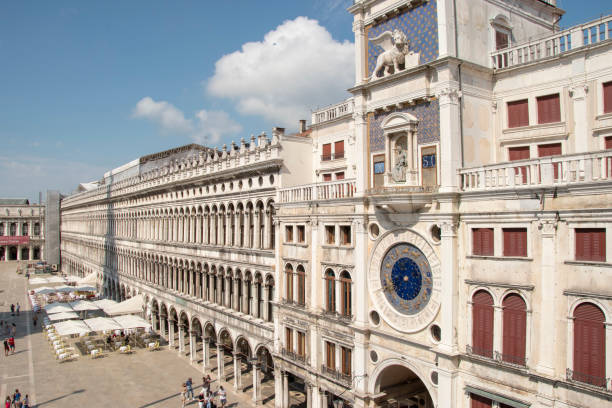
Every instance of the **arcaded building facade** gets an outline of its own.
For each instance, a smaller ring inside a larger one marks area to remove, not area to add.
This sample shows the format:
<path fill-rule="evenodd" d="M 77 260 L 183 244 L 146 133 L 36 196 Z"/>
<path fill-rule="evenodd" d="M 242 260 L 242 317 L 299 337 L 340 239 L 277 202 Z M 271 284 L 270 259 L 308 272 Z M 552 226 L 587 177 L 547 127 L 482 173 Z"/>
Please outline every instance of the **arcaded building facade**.
<path fill-rule="evenodd" d="M 564 12 L 551 0 L 360 0 L 351 5 L 355 38 L 355 84 L 349 98 L 313 113 L 310 126 L 291 136 L 276 128 L 270 138 L 260 136 L 222 150 L 193 145 L 145 157 L 106 174 L 92 189 L 62 200 L 62 269 L 80 274 L 95 273 L 106 296 L 121 299 L 143 292 L 151 322 L 178 352 L 229 381 L 240 391 L 247 383 L 256 403 L 274 401 L 275 406 L 425 407 L 597 407 L 612 404 L 612 64 L 612 15 L 562 31 L 557 27 Z"/>
<path fill-rule="evenodd" d="M 44 205 L 36 204 L 30 204 L 28 199 L 0 199 L 0 261 L 16 261 L 41 260 L 43 255 L 44 241 L 44 230 L 45 212 Z"/>

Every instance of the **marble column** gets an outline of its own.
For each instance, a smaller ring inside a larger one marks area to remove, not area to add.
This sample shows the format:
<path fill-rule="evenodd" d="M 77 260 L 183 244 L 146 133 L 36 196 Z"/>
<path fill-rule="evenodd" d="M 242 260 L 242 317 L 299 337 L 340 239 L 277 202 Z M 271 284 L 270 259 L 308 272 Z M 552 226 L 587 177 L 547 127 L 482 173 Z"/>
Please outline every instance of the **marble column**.
<path fill-rule="evenodd" d="M 202 214 L 198 214 L 196 220 L 196 242 L 198 243 L 202 243 Z"/>
<path fill-rule="evenodd" d="M 253 402 L 257 405 L 261 404 L 262 400 L 261 387 L 261 378 L 262 374 L 257 360 L 255 358 L 252 362 L 252 370 L 253 390 L 253 394 L 252 398 Z"/>
<path fill-rule="evenodd" d="M 206 374 L 206 370 L 210 367 L 210 338 L 206 337 L 205 337 L 202 342 L 203 353 L 202 372 Z"/>
<path fill-rule="evenodd" d="M 239 300 L 240 300 L 238 295 L 239 293 L 239 280 L 237 279 L 233 279 L 233 290 L 232 303 L 231 308 L 234 310 L 238 311 L 239 309 Z"/>
<path fill-rule="evenodd" d="M 225 221 L 226 225 L 225 238 L 225 246 L 231 246 L 232 244 L 232 233 L 231 222 L 232 216 L 233 214 L 229 211 L 226 212 Z"/>
<path fill-rule="evenodd" d="M 244 216 L 244 242 L 243 246 L 247 248 L 251 248 L 252 246 L 250 230 L 251 221 L 252 213 L 251 211 L 245 211 Z"/>
<path fill-rule="evenodd" d="M 205 213 L 203 216 L 203 243 L 208 244 L 210 243 L 209 236 L 210 236 L 209 232 L 210 224 L 210 220 L 209 213 Z"/>
<path fill-rule="evenodd" d="M 169 332 L 168 337 L 169 348 L 171 351 L 174 347 L 174 320 L 170 319 L 169 318 L 168 325 Z"/>
<path fill-rule="evenodd" d="M 178 332 L 179 338 L 179 344 L 178 353 L 180 354 L 184 353 L 185 347 L 185 329 L 184 325 L 180 324 L 179 325 L 178 329 L 179 328 Z"/>
<path fill-rule="evenodd" d="M 234 372 L 234 389 L 237 390 L 242 390 L 241 362 L 241 358 L 239 353 L 235 351 L 233 354 Z"/>
<path fill-rule="evenodd" d="M 241 246 L 240 233 L 240 211 L 236 210 L 234 214 L 234 246 L 238 247 Z"/>
<path fill-rule="evenodd" d="M 193 364 L 195 355 L 196 347 L 196 338 L 195 334 L 197 334 L 193 331 L 189 331 L 190 360 L 190 363 Z"/>
<path fill-rule="evenodd" d="M 289 400 L 290 394 L 289 396 L 288 376 L 288 372 L 284 371 L 282 374 L 282 385 L 283 391 L 282 395 L 283 399 L 282 398 L 283 404 L 283 408 L 289 408 Z"/>
<path fill-rule="evenodd" d="M 270 249 L 271 247 L 271 211 L 268 209 L 264 214 L 265 217 L 264 222 L 264 243 L 263 248 L 266 249 Z"/>
<path fill-rule="evenodd" d="M 270 288 L 268 285 L 264 285 L 263 292 L 263 298 L 264 296 L 263 303 L 263 316 L 260 317 L 265 321 L 269 321 L 268 317 L 269 315 L 269 306 L 270 308 L 269 299 L 269 292 Z"/>
<path fill-rule="evenodd" d="M 306 408 L 313 408 L 312 399 L 312 385 L 308 383 L 305 383 L 306 393 Z"/>
<path fill-rule="evenodd" d="M 262 248 L 261 247 L 261 242 L 260 237 L 261 239 L 260 226 L 260 220 L 261 212 L 258 210 L 256 210 L 254 216 L 254 241 L 253 248 L 258 249 Z"/>
<path fill-rule="evenodd" d="M 249 283 L 245 278 L 242 283 L 243 283 L 242 298 L 242 313 L 247 314 L 249 309 L 248 306 L 249 302 L 248 291 L 248 287 Z"/>
<path fill-rule="evenodd" d="M 217 369 L 219 383 L 220 382 L 224 382 L 225 380 L 224 363 L 224 350 L 218 343 L 217 348 L 217 365 L 218 371 Z"/>
<path fill-rule="evenodd" d="M 164 338 L 166 338 L 166 328 L 167 320 L 166 316 L 160 315 L 160 335 Z"/>

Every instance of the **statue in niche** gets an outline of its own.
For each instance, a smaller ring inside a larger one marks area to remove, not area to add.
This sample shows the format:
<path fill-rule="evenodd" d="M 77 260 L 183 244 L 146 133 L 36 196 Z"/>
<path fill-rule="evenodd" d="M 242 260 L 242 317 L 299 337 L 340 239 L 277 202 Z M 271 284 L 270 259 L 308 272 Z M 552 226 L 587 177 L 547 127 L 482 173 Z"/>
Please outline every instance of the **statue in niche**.
<path fill-rule="evenodd" d="M 370 40 L 374 45 L 382 47 L 384 50 L 377 58 L 376 66 L 373 71 L 370 80 L 376 79 L 381 70 L 385 71 L 383 76 L 399 72 L 401 64 L 406 69 L 418 65 L 419 61 L 419 53 L 415 53 L 411 51 L 407 37 L 404 32 L 394 28 L 393 32 L 386 31 Z"/>
<path fill-rule="evenodd" d="M 392 177 L 395 182 L 402 182 L 406 181 L 406 167 L 408 166 L 407 159 L 407 155 L 406 150 L 402 150 L 400 146 L 396 160 L 396 163 L 392 170 Z"/>

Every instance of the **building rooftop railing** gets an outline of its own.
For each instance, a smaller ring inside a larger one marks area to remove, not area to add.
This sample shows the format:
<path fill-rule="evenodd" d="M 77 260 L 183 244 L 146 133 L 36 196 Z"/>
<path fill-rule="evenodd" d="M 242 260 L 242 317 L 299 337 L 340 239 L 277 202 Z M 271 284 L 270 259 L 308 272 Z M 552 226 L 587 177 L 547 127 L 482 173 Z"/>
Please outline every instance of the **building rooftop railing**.
<path fill-rule="evenodd" d="M 476 191 L 488 191 L 498 189 L 515 189 L 539 187 L 549 187 L 574 184 L 608 181 L 612 181 L 612 150 L 597 152 L 545 157 L 501 163 L 472 168 L 460 169 L 459 173 L 461 189 L 465 192 Z"/>
<path fill-rule="evenodd" d="M 541 38 L 532 40 L 503 49 L 491 52 L 492 67 L 495 69 L 503 69 L 533 62 L 558 55 L 583 47 L 611 40 L 612 38 L 612 14 L 598 19 L 560 31 Z"/>
<path fill-rule="evenodd" d="M 354 111 L 354 100 L 350 98 L 338 104 L 328 106 L 312 113 L 312 124 L 315 125 L 330 121 L 332 121 L 347 115 L 351 115 Z"/>

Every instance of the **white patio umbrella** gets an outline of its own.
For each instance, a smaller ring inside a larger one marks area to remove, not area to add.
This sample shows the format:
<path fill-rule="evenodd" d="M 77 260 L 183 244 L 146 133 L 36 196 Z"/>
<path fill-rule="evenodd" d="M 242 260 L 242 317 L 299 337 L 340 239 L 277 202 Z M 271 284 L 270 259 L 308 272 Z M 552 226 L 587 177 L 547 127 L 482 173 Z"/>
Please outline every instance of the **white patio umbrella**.
<path fill-rule="evenodd" d="M 35 293 L 39 294 L 43 294 L 56 293 L 56 289 L 48 287 L 40 287 L 34 290 Z"/>
<path fill-rule="evenodd" d="M 91 302 L 93 303 L 97 306 L 102 309 L 115 305 L 119 303 L 115 301 L 110 299 L 102 299 Z"/>
<path fill-rule="evenodd" d="M 73 275 L 70 275 L 66 277 L 66 281 L 71 282 L 78 282 L 81 278 L 77 276 Z"/>
<path fill-rule="evenodd" d="M 73 312 L 60 312 L 62 313 L 57 313 L 51 314 L 48 316 L 51 321 L 57 321 L 73 319 L 78 319 L 79 317 L 77 313 Z"/>
<path fill-rule="evenodd" d="M 99 310 L 100 308 L 92 302 L 80 300 L 72 302 L 69 303 L 70 307 L 71 306 L 74 311 L 84 311 Z"/>
<path fill-rule="evenodd" d="M 29 279 L 29 284 L 32 285 L 47 284 L 48 282 L 48 280 L 44 278 L 37 277 Z"/>
<path fill-rule="evenodd" d="M 72 312 L 73 310 L 69 305 L 61 303 L 54 303 L 44 306 L 44 310 L 49 314 L 53 314 L 65 312 Z"/>
<path fill-rule="evenodd" d="M 46 278 L 49 283 L 64 283 L 67 281 L 62 277 L 56 276 L 52 276 L 47 278 Z"/>
<path fill-rule="evenodd" d="M 92 331 L 122 330 L 122 327 L 117 322 L 110 318 L 97 317 L 93 318 L 84 320 L 84 323 L 89 326 Z"/>
<path fill-rule="evenodd" d="M 104 312 L 108 315 L 111 316 L 127 314 L 142 313 L 144 304 L 144 297 L 141 293 L 127 300 L 110 307 L 103 307 Z"/>
<path fill-rule="evenodd" d="M 54 325 L 56 333 L 62 336 L 76 334 L 83 334 L 91 332 L 91 330 L 83 321 L 79 320 L 67 320 L 67 321 L 55 323 Z"/>
<path fill-rule="evenodd" d="M 54 288 L 56 292 L 66 292 L 66 293 L 70 292 L 74 292 L 75 290 L 75 288 L 74 287 L 66 286 L 59 286 L 55 288 Z"/>
<path fill-rule="evenodd" d="M 117 323 L 121 325 L 123 329 L 143 328 L 147 328 L 151 326 L 151 324 L 142 318 L 138 316 L 134 315 L 122 315 L 113 318 Z"/>
<path fill-rule="evenodd" d="M 88 285 L 83 285 L 74 287 L 75 292 L 76 291 L 83 292 L 94 292 L 96 291 L 96 287 Z"/>

